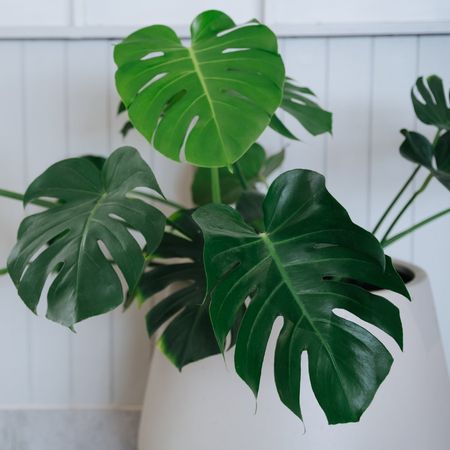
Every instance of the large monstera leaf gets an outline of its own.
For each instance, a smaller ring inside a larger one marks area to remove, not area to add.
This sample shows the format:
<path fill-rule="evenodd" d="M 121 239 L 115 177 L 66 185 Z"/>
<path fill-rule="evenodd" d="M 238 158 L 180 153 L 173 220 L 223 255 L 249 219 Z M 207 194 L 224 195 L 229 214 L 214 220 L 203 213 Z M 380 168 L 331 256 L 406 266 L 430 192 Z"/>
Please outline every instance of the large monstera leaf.
<path fill-rule="evenodd" d="M 169 293 L 152 307 L 146 317 L 148 334 L 152 336 L 158 329 L 164 328 L 158 340 L 158 347 L 180 371 L 187 364 L 203 359 L 220 352 L 212 327 L 209 315 L 210 298 L 206 294 L 206 282 L 203 261 L 203 240 L 201 232 L 198 226 L 191 217 L 191 211 L 179 211 L 169 218 L 170 230 L 165 233 L 161 243 L 155 253 L 156 259 L 151 260 L 139 284 L 139 293 L 142 302 L 152 298 L 169 287 Z M 232 330 L 230 344 L 234 345 L 236 334 L 242 314 L 242 310 Z"/>
<path fill-rule="evenodd" d="M 444 89 L 443 83 L 441 78 L 435 75 L 431 75 L 425 79 L 422 77 L 418 78 L 415 85 L 411 93 L 412 101 L 416 115 L 422 122 L 429 125 L 433 125 L 441 129 L 450 130 L 450 109 L 447 103 L 447 96 Z M 418 96 L 415 91 L 419 94 Z"/>
<path fill-rule="evenodd" d="M 207 167 L 229 166 L 244 154 L 264 130 L 281 101 L 284 78 L 284 67 L 278 51 L 276 37 L 269 28 L 255 21 L 237 27 L 230 17 L 219 11 L 207 11 L 196 17 L 191 26 L 191 47 L 185 47 L 173 30 L 165 26 L 157 25 L 138 30 L 116 46 L 114 55 L 117 66 L 116 83 L 118 91 L 129 113 L 129 117 L 135 128 L 147 138 L 156 149 L 168 157 L 178 161 L 183 150 L 187 161 L 195 165 Z"/>
<path fill-rule="evenodd" d="M 148 188 L 162 194 L 151 170 L 135 149 L 124 147 L 115 151 L 103 165 L 87 158 L 75 158 L 64 160 L 50 167 L 30 185 L 25 195 L 25 203 L 43 197 L 50 197 L 58 200 L 52 208 L 24 219 L 19 229 L 18 240 L 8 260 L 8 269 L 22 299 L 29 308 L 35 312 L 46 280 L 54 271 L 57 275 L 49 287 L 47 317 L 69 327 L 86 318 L 108 312 L 123 302 L 123 288 L 114 266 L 121 271 L 130 289 L 135 289 L 144 268 L 144 258 L 141 248 L 129 230 L 135 230 L 141 233 L 145 239 L 148 251 L 153 251 L 160 242 L 164 231 L 165 217 L 156 208 L 132 196 L 136 188 Z"/>
<path fill-rule="evenodd" d="M 250 296 L 250 301 L 240 327 L 236 343 L 235 364 L 237 372 L 257 396 L 266 346 L 275 320 L 280 315 L 285 321 L 277 340 L 275 359 L 275 379 L 280 398 L 300 418 L 300 375 L 301 353 L 306 350 L 309 360 L 309 374 L 315 395 L 330 423 L 357 421 L 370 403 L 378 388 L 389 372 L 393 359 L 383 344 L 363 327 L 338 315 L 336 309 L 346 310 L 382 330 L 402 346 L 402 328 L 397 307 L 363 287 L 368 284 L 408 295 L 405 286 L 377 241 L 371 234 L 352 223 L 345 210 L 326 190 L 323 177 L 315 172 L 304 170 L 293 170 L 278 177 L 271 186 L 263 203 L 265 231 L 259 234 L 246 224 L 235 210 L 225 205 L 210 205 L 200 208 L 193 217 L 202 229 L 205 241 L 204 254 L 208 288 L 212 296 L 210 312 L 215 333 L 222 348 L 237 312 Z"/>
<path fill-rule="evenodd" d="M 411 161 L 424 167 L 430 171 L 431 175 L 435 177 L 443 186 L 450 190 L 450 131 L 445 132 L 433 145 L 424 135 L 412 131 L 402 130 L 405 139 L 400 147 L 400 152 L 402 156 Z"/>

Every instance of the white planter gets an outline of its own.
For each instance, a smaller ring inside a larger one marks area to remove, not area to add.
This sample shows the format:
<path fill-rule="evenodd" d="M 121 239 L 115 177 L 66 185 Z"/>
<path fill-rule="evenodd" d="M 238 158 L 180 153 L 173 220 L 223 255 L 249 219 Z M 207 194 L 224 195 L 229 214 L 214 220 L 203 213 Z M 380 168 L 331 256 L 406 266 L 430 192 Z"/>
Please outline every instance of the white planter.
<path fill-rule="evenodd" d="M 395 361 L 390 374 L 379 390 L 373 402 L 359 423 L 333 426 L 328 426 L 324 415 L 315 401 L 307 376 L 302 377 L 301 397 L 305 426 L 280 403 L 274 384 L 272 367 L 275 329 L 271 339 L 263 372 L 257 410 L 255 415 L 256 403 L 250 391 L 234 372 L 232 354 L 228 353 L 226 369 L 220 355 L 186 367 L 181 374 L 160 352 L 155 351 L 150 370 L 139 434 L 139 450 L 333 450 L 448 450 L 450 446 L 450 386 L 429 282 L 425 271 L 407 264 L 416 277 L 407 285 L 413 299 L 412 303 L 393 293 L 381 292 L 400 307 L 404 328 L 404 353 L 400 352 L 391 340 L 372 327 L 368 326 L 394 354 Z M 306 360 L 304 354 L 302 371 L 306 374 Z"/>

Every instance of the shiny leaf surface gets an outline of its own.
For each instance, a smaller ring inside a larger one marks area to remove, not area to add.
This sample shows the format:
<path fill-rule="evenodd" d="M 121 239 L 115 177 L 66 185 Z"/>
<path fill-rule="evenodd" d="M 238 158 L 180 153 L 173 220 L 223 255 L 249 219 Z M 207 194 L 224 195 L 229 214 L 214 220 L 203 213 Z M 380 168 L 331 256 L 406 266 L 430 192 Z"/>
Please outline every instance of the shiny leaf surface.
<path fill-rule="evenodd" d="M 157 25 L 138 30 L 116 46 L 114 56 L 118 69 L 116 73 L 116 85 L 133 124 L 153 145 L 156 149 L 168 157 L 178 161 L 183 149 L 186 160 L 194 165 L 206 167 L 218 167 L 229 166 L 244 154 L 269 124 L 272 115 L 281 102 L 284 79 L 284 67 L 278 51 L 276 38 L 269 28 L 255 21 L 237 27 L 230 17 L 219 11 L 206 11 L 195 18 L 191 26 L 191 47 L 185 47 L 173 30 L 165 26 Z"/>
<path fill-rule="evenodd" d="M 165 233 L 161 243 L 155 254 L 159 257 L 158 262 L 151 261 L 139 284 L 140 295 L 144 301 L 151 298 L 165 289 L 170 287 L 170 293 L 158 302 L 148 313 L 146 319 L 149 336 L 153 335 L 159 328 L 164 327 L 158 341 L 158 347 L 180 371 L 186 365 L 220 352 L 212 327 L 209 315 L 210 297 L 205 298 L 206 290 L 206 282 L 203 264 L 203 239 L 199 228 L 192 219 L 189 211 L 179 211 L 168 219 L 173 228 Z M 233 329 L 231 342 L 233 346 L 241 314 L 238 318 L 237 324 Z M 183 262 L 173 262 L 174 258 L 183 258 Z"/>
<path fill-rule="evenodd" d="M 335 310 L 345 310 L 378 327 L 402 346 L 402 329 L 398 309 L 387 300 L 368 291 L 363 286 L 367 283 L 408 296 L 405 286 L 377 241 L 371 234 L 352 223 L 345 210 L 326 190 L 323 177 L 315 172 L 304 170 L 293 170 L 283 174 L 271 185 L 263 204 L 265 232 L 258 235 L 235 210 L 225 205 L 207 205 L 195 211 L 194 218 L 202 230 L 205 241 L 204 254 L 208 289 L 212 297 L 210 311 L 215 334 L 222 348 L 236 314 L 249 296 L 251 298 L 237 337 L 235 356 L 236 371 L 257 396 L 265 350 L 275 319 L 281 316 L 285 322 L 277 341 L 275 360 L 275 378 L 281 400 L 300 418 L 300 354 L 306 350 L 309 361 L 309 375 L 314 392 L 330 423 L 357 421 L 371 402 L 378 388 L 389 372 L 393 358 L 381 342 L 362 326 L 341 317 Z"/>
<path fill-rule="evenodd" d="M 401 130 L 405 138 L 400 147 L 400 152 L 403 157 L 413 162 L 423 166 L 430 171 L 433 176 L 443 185 L 450 190 L 450 130 L 439 137 L 439 138 L 434 146 L 425 136 L 413 131 Z"/>
<path fill-rule="evenodd" d="M 415 86 L 411 92 L 411 96 L 415 112 L 418 118 L 424 123 L 429 125 L 433 125 L 441 129 L 450 130 L 450 109 L 447 102 L 447 96 L 444 89 L 442 79 L 435 75 L 425 78 L 421 77 L 417 79 Z"/>
<path fill-rule="evenodd" d="M 112 310 L 123 302 L 123 292 L 120 280 L 114 269 L 114 265 L 121 271 L 130 289 L 135 289 L 144 268 L 144 257 L 139 244 L 130 233 L 130 229 L 140 232 L 145 239 L 148 250 L 153 251 L 158 245 L 164 232 L 165 218 L 162 213 L 152 206 L 132 196 L 132 192 L 138 188 L 148 188 L 160 193 L 160 189 L 152 172 L 134 148 L 124 147 L 117 150 L 102 164 L 102 158 L 91 159 L 87 157 L 67 159 L 51 166 L 30 185 L 25 195 L 25 203 L 41 198 L 49 197 L 57 200 L 56 205 L 48 210 L 28 217 L 22 223 L 19 229 L 17 242 L 8 260 L 8 269 L 22 299 L 31 310 L 35 312 L 45 283 L 50 274 L 57 273 L 50 286 L 47 297 L 48 303 L 47 318 L 70 327 L 86 318 Z"/>

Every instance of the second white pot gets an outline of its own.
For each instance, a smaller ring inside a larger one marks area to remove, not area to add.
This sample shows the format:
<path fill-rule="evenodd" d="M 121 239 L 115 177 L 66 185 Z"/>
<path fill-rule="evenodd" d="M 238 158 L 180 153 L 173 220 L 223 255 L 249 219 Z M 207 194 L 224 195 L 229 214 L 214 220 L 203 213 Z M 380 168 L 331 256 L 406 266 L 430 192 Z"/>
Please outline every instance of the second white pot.
<path fill-rule="evenodd" d="M 379 338 L 394 355 L 395 360 L 390 374 L 380 388 L 374 400 L 359 423 L 329 426 L 313 395 L 307 374 L 307 357 L 302 355 L 302 375 L 301 400 L 305 426 L 280 402 L 273 379 L 273 349 L 281 321 L 274 328 L 265 359 L 256 413 L 256 402 L 251 392 L 236 374 L 233 367 L 232 352 L 227 353 L 227 369 L 221 356 L 215 356 L 186 367 L 181 374 L 159 351 L 155 351 L 150 369 L 139 434 L 139 450 L 292 450 L 296 449 L 309 450 L 447 450 L 450 446 L 450 386 L 429 282 L 425 272 L 414 266 L 408 265 L 416 277 L 407 285 L 413 299 L 411 303 L 397 295 L 384 291 L 380 293 L 399 306 L 404 326 L 404 352 L 399 351 L 392 340 L 370 325 L 363 324 Z"/>

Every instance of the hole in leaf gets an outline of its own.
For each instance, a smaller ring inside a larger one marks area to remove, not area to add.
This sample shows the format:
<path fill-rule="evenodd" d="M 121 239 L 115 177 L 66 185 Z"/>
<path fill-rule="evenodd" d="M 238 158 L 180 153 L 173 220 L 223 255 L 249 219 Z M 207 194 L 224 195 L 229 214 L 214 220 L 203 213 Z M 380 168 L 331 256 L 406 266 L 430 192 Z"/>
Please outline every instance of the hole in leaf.
<path fill-rule="evenodd" d="M 140 94 L 150 86 L 154 84 L 169 74 L 166 72 L 164 72 L 156 75 L 146 83 L 139 89 L 138 94 Z"/>
<path fill-rule="evenodd" d="M 222 54 L 232 53 L 239 52 L 249 51 L 251 49 L 249 48 L 227 48 L 222 51 Z"/>
<path fill-rule="evenodd" d="M 152 52 L 148 54 L 141 58 L 141 62 L 142 61 L 153 59 L 162 56 L 164 56 L 165 53 L 161 51 L 155 51 L 157 52 Z"/>

